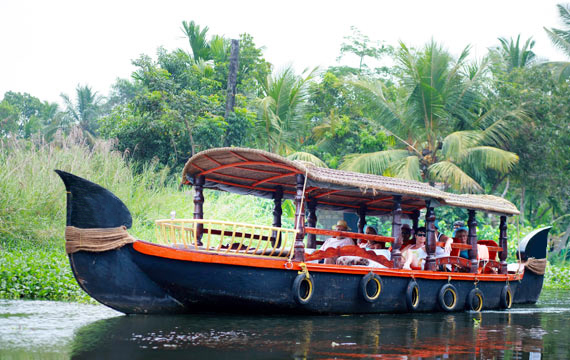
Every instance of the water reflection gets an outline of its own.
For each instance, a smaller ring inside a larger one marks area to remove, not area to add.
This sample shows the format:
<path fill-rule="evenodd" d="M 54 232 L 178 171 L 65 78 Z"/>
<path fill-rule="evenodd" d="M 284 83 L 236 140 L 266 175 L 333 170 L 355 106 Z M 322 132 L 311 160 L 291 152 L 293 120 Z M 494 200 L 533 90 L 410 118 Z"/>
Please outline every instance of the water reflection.
<path fill-rule="evenodd" d="M 354 359 L 367 358 L 390 359 L 415 359 L 438 358 L 461 359 L 536 359 L 546 352 L 549 358 L 570 358 L 570 349 L 567 343 L 568 320 L 570 320 L 570 309 L 553 307 L 540 309 L 532 307 L 515 309 L 509 312 L 464 313 L 452 314 L 414 314 L 318 317 L 257 317 L 200 315 L 190 316 L 140 316 L 120 317 L 98 321 L 82 328 L 76 333 L 73 349 L 73 358 L 121 357 L 142 359 L 165 355 L 176 358 L 217 358 L 278 359 L 333 358 Z"/>
<path fill-rule="evenodd" d="M 321 316 L 305 317 L 265 316 L 261 317 L 243 316 L 192 315 L 184 316 L 121 316 L 105 307 L 51 302 L 14 302 L 0 301 L 0 358 L 66 358 L 86 359 L 97 358 L 150 359 L 166 357 L 170 358 L 263 359 L 362 359 L 536 359 L 545 358 L 570 359 L 570 345 L 567 340 L 570 329 L 570 292 L 546 292 L 537 306 L 515 308 L 508 312 L 372 315 L 360 316 Z"/>

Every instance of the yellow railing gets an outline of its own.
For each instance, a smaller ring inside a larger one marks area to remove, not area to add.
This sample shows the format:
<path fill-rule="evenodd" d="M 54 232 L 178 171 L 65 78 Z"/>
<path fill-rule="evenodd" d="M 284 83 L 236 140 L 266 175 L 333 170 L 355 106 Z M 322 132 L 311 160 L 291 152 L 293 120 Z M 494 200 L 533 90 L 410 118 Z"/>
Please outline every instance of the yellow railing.
<path fill-rule="evenodd" d="M 288 256 L 293 249 L 297 230 L 267 226 L 224 221 L 197 219 L 156 220 L 156 238 L 159 244 L 166 245 L 177 248 L 190 249 L 223 254 L 228 253 L 238 253 L 243 255 L 267 257 Z"/>

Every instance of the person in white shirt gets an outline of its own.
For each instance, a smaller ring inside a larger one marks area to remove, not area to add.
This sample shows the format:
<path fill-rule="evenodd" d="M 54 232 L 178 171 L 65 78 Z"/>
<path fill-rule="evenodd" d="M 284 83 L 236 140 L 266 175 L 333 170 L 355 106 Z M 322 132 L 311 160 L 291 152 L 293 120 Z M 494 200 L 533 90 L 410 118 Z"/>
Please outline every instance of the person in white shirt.
<path fill-rule="evenodd" d="M 336 248 L 344 246 L 354 246 L 355 244 L 354 240 L 350 238 L 337 236 L 326 239 L 325 241 L 320 249 L 320 250 L 324 251 L 329 248 Z M 334 227 L 335 230 L 340 231 L 346 231 L 350 230 L 346 221 L 340 219 Z M 326 258 L 324 264 L 336 264 L 336 258 Z"/>
<path fill-rule="evenodd" d="M 417 229 L 416 239 L 416 243 L 408 246 L 402 249 L 402 257 L 404 258 L 405 262 L 402 269 L 423 269 L 424 265 L 425 259 L 427 255 L 425 248 L 426 238 L 426 231 L 425 227 L 421 227 Z"/>

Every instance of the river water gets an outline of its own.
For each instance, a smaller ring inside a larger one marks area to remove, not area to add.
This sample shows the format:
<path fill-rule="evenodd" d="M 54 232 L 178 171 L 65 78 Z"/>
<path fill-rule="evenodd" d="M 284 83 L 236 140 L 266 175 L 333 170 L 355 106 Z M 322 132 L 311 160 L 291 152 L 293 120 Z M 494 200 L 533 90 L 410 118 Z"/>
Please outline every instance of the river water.
<path fill-rule="evenodd" d="M 168 358 L 201 359 L 460 359 L 570 359 L 570 291 L 544 291 L 537 305 L 519 306 L 507 311 L 494 311 L 454 313 L 357 315 L 343 316 L 252 316 L 231 315 L 126 316 L 100 305 L 87 305 L 61 302 L 0 300 L 0 359 L 147 359 Z"/>

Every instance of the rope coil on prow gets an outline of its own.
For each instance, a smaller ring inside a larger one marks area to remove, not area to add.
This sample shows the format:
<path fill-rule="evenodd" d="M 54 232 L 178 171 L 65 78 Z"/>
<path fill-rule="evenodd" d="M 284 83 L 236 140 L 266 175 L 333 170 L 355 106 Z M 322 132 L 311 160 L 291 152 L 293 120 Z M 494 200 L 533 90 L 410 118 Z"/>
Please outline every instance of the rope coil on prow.
<path fill-rule="evenodd" d="M 65 231 L 66 247 L 66 253 L 71 254 L 79 251 L 98 252 L 113 250 L 121 247 L 129 243 L 133 243 L 136 239 L 129 234 L 125 226 L 113 228 L 97 228 L 83 229 L 71 226 L 67 226 Z"/>

